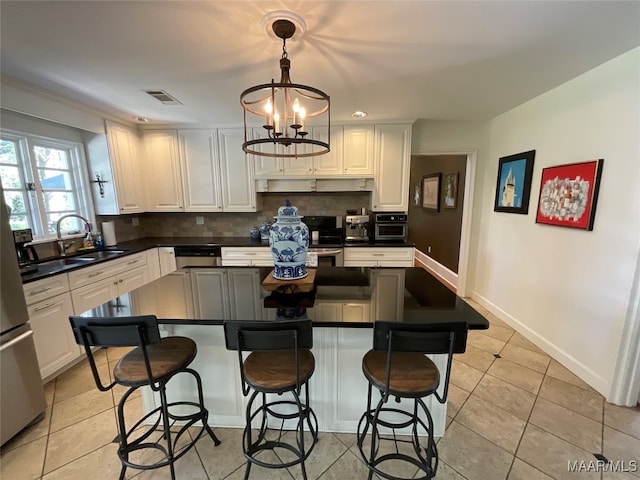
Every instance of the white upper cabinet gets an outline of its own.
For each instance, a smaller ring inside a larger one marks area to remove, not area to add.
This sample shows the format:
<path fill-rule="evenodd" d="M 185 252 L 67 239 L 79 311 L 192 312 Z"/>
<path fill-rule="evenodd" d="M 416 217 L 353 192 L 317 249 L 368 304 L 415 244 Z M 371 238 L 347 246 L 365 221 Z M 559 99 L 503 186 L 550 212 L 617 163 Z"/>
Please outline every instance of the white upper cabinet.
<path fill-rule="evenodd" d="M 326 127 L 313 127 L 311 133 L 313 139 L 328 142 L 330 146 L 330 152 L 319 156 L 313 157 L 314 169 L 314 174 L 318 176 L 327 175 L 343 175 L 343 144 L 344 146 L 343 135 L 343 126 L 332 126 L 330 130 L 330 137 Z"/>
<path fill-rule="evenodd" d="M 177 132 L 173 130 L 152 130 L 145 132 L 144 139 L 146 150 L 145 178 L 148 204 L 148 211 L 155 212 L 180 212 L 184 211 L 183 205 L 181 179 L 178 152 Z"/>
<path fill-rule="evenodd" d="M 374 211 L 407 211 L 409 198 L 409 177 L 411 146 L 411 125 L 389 124 L 389 125 L 375 125 L 375 183 L 372 195 L 372 207 Z"/>
<path fill-rule="evenodd" d="M 257 198 L 254 179 L 254 160 L 241 149 L 244 141 L 244 132 L 242 128 L 218 129 L 222 186 L 222 194 L 223 212 L 243 212 L 258 211 Z"/>
<path fill-rule="evenodd" d="M 270 157 L 266 156 L 252 155 L 255 165 L 255 177 L 277 177 L 283 175 L 283 160 L 280 158 Z M 258 139 L 267 138 L 268 136 L 267 130 L 261 127 L 257 127 L 252 130 L 253 139 Z M 260 151 L 264 151 L 260 146 L 256 146 L 256 150 Z M 281 151 L 283 147 L 278 146 L 278 151 Z"/>
<path fill-rule="evenodd" d="M 375 172 L 373 171 L 374 155 L 374 125 L 350 125 L 343 127 L 343 152 L 344 174 L 349 175 L 371 175 Z"/>
<path fill-rule="evenodd" d="M 178 135 L 184 211 L 189 212 L 211 212 L 222 211 L 221 180 L 217 131 L 213 130 L 179 130 Z"/>
<path fill-rule="evenodd" d="M 86 145 L 88 163 L 95 209 L 98 215 L 113 215 L 133 213 L 139 213 L 145 211 L 145 198 L 142 182 L 141 167 L 142 151 L 139 134 L 135 128 L 118 124 L 110 121 L 105 121 L 106 135 L 100 135 L 87 132 L 83 133 L 83 139 Z M 96 183 L 97 177 L 105 182 Z"/>

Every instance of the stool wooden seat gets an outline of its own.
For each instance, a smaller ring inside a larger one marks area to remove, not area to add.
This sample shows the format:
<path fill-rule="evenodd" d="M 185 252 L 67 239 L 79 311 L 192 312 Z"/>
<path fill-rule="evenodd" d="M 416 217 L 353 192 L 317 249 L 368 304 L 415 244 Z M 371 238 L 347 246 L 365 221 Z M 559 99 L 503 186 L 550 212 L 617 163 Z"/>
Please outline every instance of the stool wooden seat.
<path fill-rule="evenodd" d="M 393 462 L 402 461 L 419 468 L 423 476 L 410 477 L 423 480 L 435 477 L 438 465 L 438 455 L 433 431 L 434 427 L 432 417 L 423 399 L 432 394 L 441 404 L 446 402 L 453 353 L 464 353 L 466 346 L 467 325 L 463 321 L 444 324 L 408 324 L 396 322 L 375 322 L 373 349 L 365 354 L 362 364 L 363 372 L 368 381 L 368 391 L 367 408 L 358 425 L 357 444 L 361 455 L 369 469 L 368 480 L 372 479 L 374 473 L 380 477 L 392 480 L 404 480 L 380 468 L 383 463 L 393 466 Z M 398 444 L 405 441 L 396 437 L 396 429 L 411 428 L 410 441 L 415 455 L 401 453 Z M 424 354 L 447 354 L 447 364 L 442 394 L 437 391 L 441 384 L 441 374 L 435 363 Z M 395 397 L 398 403 L 403 399 L 411 399 L 413 404 L 409 411 L 387 405 L 389 397 Z M 395 448 L 392 453 L 380 454 L 379 449 L 381 441 L 393 442 Z M 371 445 L 368 453 L 364 451 L 364 442 L 371 429 Z M 393 434 L 389 439 L 380 436 L 380 428 L 390 429 Z M 373 389 L 380 391 L 380 400 L 374 403 L 372 397 Z"/>
<path fill-rule="evenodd" d="M 162 381 L 188 366 L 196 356 L 197 350 L 196 344 L 191 339 L 184 337 L 170 337 L 161 339 L 159 344 L 150 345 L 146 347 L 153 382 Z M 136 347 L 121 358 L 114 368 L 114 377 L 117 383 L 127 386 L 139 386 L 149 384 L 149 379 L 142 347 Z"/>
<path fill-rule="evenodd" d="M 247 384 L 254 388 L 258 388 L 267 393 L 293 389 L 299 383 L 306 383 L 315 371 L 315 359 L 309 350 L 302 350 L 298 351 L 299 367 L 299 378 L 296 377 L 295 351 L 290 350 L 279 352 L 252 352 L 244 362 L 244 374 Z"/>
<path fill-rule="evenodd" d="M 392 356 L 389 383 L 389 394 L 394 396 L 413 397 L 424 397 L 434 392 L 440 384 L 440 373 L 434 362 L 420 353 L 393 352 Z M 379 390 L 386 388 L 387 376 L 387 352 L 368 351 L 363 360 L 362 366 L 365 377 Z"/>
<path fill-rule="evenodd" d="M 229 321 L 224 323 L 226 349 L 237 350 L 242 383 L 243 394 L 249 397 L 246 408 L 246 424 L 243 436 L 243 452 L 247 462 L 244 479 L 248 479 L 252 464 L 275 469 L 301 465 L 302 479 L 307 480 L 305 462 L 318 440 L 317 418 L 309 405 L 309 381 L 315 369 L 315 359 L 310 350 L 312 346 L 312 328 L 310 319 L 289 321 Z M 265 450 L 276 451 L 282 449 L 293 454 L 293 461 L 272 463 L 258 454 Z M 267 435 L 276 428 L 270 428 L 268 420 L 276 420 L 279 434 Z M 311 445 L 307 446 L 304 438 L 305 428 L 311 435 Z M 295 435 L 283 435 L 286 430 L 295 430 Z M 243 361 L 243 351 L 251 353 Z M 293 399 L 283 398 L 285 393 L 290 394 Z M 267 394 L 276 394 L 275 398 L 267 398 Z M 260 424 L 257 432 L 252 425 Z M 262 402 L 256 402 L 259 395 Z"/>
<path fill-rule="evenodd" d="M 122 464 L 120 480 L 124 480 L 127 467 L 146 470 L 169 466 L 171 479 L 175 480 L 174 463 L 189 451 L 206 430 L 216 446 L 220 443 L 208 424 L 208 412 L 204 405 L 201 379 L 197 372 L 188 367 L 197 354 L 197 348 L 193 340 L 183 337 L 173 337 L 161 338 L 155 315 L 134 317 L 69 317 L 77 343 L 83 345 L 98 389 L 106 392 L 118 384 L 129 387 L 119 401 L 117 413 L 119 436 L 118 455 Z M 138 388 L 146 386 L 159 394 L 160 406 L 153 409 L 129 427 L 125 424 L 124 406 L 127 400 Z M 105 386 L 100 378 L 91 347 L 95 346 L 108 347 L 132 346 L 136 347 L 121 358 L 114 368 L 114 381 Z M 166 385 L 175 375 L 189 374 L 195 381 L 199 401 L 167 401 Z M 202 421 L 203 428 L 195 435 L 191 436 L 187 429 Z M 134 462 L 130 456 L 135 453 L 141 453 Z M 152 441 L 154 435 L 159 438 Z M 177 413 L 186 411 L 194 413 Z"/>

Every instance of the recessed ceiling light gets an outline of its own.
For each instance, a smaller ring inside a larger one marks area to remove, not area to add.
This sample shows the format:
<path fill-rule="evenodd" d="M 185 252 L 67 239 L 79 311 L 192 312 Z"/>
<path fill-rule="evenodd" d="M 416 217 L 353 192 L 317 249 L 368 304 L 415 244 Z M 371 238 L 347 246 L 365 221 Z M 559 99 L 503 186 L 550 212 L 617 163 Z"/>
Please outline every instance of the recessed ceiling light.
<path fill-rule="evenodd" d="M 140 116 L 135 117 L 135 119 L 139 122 L 146 123 L 150 121 L 150 119 L 146 117 Z"/>
<path fill-rule="evenodd" d="M 357 118 L 363 118 L 367 116 L 367 112 L 361 111 L 356 111 L 352 113 L 352 117 Z"/>

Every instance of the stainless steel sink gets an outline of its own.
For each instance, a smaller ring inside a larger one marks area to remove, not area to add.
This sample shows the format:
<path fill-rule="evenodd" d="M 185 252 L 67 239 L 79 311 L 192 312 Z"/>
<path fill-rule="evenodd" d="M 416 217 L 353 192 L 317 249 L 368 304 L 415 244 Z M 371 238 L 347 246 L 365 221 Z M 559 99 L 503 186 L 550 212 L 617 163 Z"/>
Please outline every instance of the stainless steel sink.
<path fill-rule="evenodd" d="M 77 266 L 84 265 L 101 260 L 115 257 L 124 253 L 124 250 L 102 250 L 83 254 L 78 256 L 72 256 L 54 259 L 38 263 L 37 266 L 37 271 L 52 271 L 61 270 Z"/>
<path fill-rule="evenodd" d="M 65 266 L 72 265 L 83 264 L 87 262 L 95 261 L 95 258 L 87 257 L 75 257 L 61 258 L 53 260 L 46 261 L 38 264 L 39 267 L 48 267 Z"/>

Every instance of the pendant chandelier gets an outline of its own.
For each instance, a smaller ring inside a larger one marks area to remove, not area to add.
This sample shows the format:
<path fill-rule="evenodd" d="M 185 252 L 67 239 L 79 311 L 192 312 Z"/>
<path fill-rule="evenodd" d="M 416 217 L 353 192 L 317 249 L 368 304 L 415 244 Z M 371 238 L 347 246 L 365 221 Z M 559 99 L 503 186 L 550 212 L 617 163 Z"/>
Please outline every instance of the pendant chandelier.
<path fill-rule="evenodd" d="M 330 97 L 319 89 L 306 85 L 292 83 L 290 77 L 290 62 L 286 49 L 286 40 L 294 35 L 296 27 L 290 20 L 278 19 L 272 23 L 273 33 L 283 41 L 283 52 L 280 61 L 281 81 L 257 85 L 242 92 L 240 99 L 244 114 L 244 141 L 242 148 L 247 153 L 259 156 L 285 158 L 310 157 L 324 154 L 330 152 Z M 319 140 L 311 134 L 310 119 L 314 126 L 323 127 L 323 140 Z M 259 122 L 260 128 L 252 128 L 251 124 Z"/>

